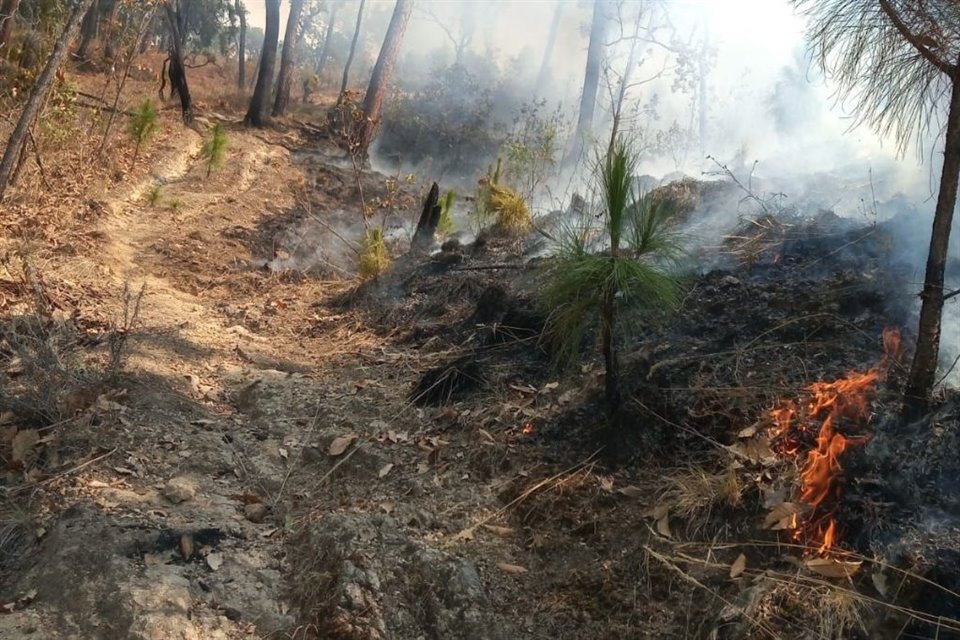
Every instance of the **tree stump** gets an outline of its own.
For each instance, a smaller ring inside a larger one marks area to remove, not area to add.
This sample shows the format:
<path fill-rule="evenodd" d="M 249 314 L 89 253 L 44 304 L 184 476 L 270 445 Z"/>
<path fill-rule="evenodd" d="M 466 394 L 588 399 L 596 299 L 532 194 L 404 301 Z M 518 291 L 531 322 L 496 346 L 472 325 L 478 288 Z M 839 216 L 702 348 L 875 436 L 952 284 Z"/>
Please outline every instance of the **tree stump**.
<path fill-rule="evenodd" d="M 411 245 L 411 252 L 423 252 L 429 250 L 434 241 L 436 230 L 440 221 L 441 209 L 439 202 L 439 185 L 434 182 L 424 203 L 423 209 L 415 231 Z"/>

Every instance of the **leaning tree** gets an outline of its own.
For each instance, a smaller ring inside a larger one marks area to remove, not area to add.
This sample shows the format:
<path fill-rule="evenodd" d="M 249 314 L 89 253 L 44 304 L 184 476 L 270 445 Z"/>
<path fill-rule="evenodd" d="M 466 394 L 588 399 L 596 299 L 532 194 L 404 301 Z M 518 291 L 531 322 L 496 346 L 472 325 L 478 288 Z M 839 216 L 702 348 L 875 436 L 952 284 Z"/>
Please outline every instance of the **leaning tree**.
<path fill-rule="evenodd" d="M 943 163 L 925 273 L 916 348 L 905 391 L 905 408 L 908 416 L 926 408 L 935 382 L 945 297 L 944 286 L 948 247 L 960 176 L 960 5 L 954 0 L 792 0 L 811 19 L 808 33 L 812 48 L 821 65 L 855 107 L 861 121 L 873 126 L 879 133 L 896 137 L 901 153 L 914 143 L 921 149 L 923 139 L 946 111 L 943 133 Z"/>
<path fill-rule="evenodd" d="M 407 24 L 413 9 L 414 0 L 397 0 L 391 19 L 366 92 L 363 105 L 364 121 L 361 133 L 361 146 L 365 154 L 374 137 L 379 122 L 382 105 L 399 52 Z"/>

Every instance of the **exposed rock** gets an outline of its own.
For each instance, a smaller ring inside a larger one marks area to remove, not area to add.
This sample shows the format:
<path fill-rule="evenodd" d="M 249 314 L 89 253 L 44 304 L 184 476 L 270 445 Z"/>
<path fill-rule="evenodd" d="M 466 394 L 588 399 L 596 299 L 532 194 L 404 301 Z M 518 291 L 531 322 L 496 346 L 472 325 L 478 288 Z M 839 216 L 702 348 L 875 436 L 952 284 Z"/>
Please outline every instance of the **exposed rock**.
<path fill-rule="evenodd" d="M 377 514 L 331 514 L 307 527 L 291 547 L 291 584 L 297 585 L 293 600 L 300 611 L 300 620 L 317 625 L 317 637 L 372 640 L 401 640 L 455 638 L 466 640 L 504 640 L 521 637 L 492 610 L 476 567 L 468 561 L 431 548 L 401 532 L 392 518 Z"/>
<path fill-rule="evenodd" d="M 167 481 L 162 490 L 162 494 L 173 503 L 176 504 L 191 500 L 195 497 L 197 490 L 197 484 L 195 480 L 187 476 L 176 476 Z"/>
<path fill-rule="evenodd" d="M 246 505 L 244 512 L 245 518 L 251 522 L 259 524 L 264 520 L 269 512 L 267 505 L 263 503 L 254 503 Z"/>

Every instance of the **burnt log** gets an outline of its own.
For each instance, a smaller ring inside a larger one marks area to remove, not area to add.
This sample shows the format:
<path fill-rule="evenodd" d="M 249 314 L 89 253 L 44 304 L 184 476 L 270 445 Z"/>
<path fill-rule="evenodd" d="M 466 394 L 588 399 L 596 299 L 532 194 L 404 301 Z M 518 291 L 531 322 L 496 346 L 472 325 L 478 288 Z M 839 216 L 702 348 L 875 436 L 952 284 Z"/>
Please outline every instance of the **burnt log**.
<path fill-rule="evenodd" d="M 439 201 L 439 185 L 434 182 L 424 203 L 423 209 L 415 231 L 411 245 L 411 251 L 427 251 L 434 242 L 435 235 L 440 219 L 442 210 Z"/>

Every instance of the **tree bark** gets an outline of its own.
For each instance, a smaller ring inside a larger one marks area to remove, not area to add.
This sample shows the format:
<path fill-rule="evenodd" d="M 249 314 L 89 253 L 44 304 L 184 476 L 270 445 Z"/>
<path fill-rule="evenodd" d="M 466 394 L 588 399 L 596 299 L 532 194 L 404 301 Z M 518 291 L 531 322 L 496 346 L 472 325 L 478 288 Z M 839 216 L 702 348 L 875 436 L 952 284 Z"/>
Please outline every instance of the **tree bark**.
<path fill-rule="evenodd" d="M 90 48 L 97 36 L 97 30 L 99 18 L 99 0 L 95 0 L 92 4 L 83 19 L 81 29 L 81 40 L 75 55 L 82 65 L 90 62 Z"/>
<path fill-rule="evenodd" d="M 291 0 L 290 10 L 286 27 L 281 55 L 280 67 L 277 85 L 277 92 L 272 112 L 273 117 L 282 116 L 285 112 L 289 102 L 293 75 L 296 63 L 295 57 L 300 37 L 300 20 L 305 0 Z"/>
<path fill-rule="evenodd" d="M 573 159 L 578 159 L 582 152 L 585 143 L 592 130 L 595 109 L 603 57 L 603 50 L 607 21 L 606 10 L 607 0 L 596 0 L 594 5 L 584 78 L 584 82 L 579 109 L 578 121 L 574 136 Z"/>
<path fill-rule="evenodd" d="M 175 9 L 171 0 L 167 0 L 165 5 L 170 31 L 170 41 L 168 75 L 171 83 L 171 94 L 176 93 L 179 97 L 181 104 L 181 112 L 184 123 L 189 125 L 193 119 L 192 101 L 189 91 L 184 62 L 184 53 L 183 49 L 185 40 L 184 27 L 184 16 L 178 2 Z"/>
<path fill-rule="evenodd" d="M 69 46 L 76 37 L 84 15 L 94 0 L 81 0 L 74 8 L 63 31 L 56 42 L 44 68 L 35 82 L 19 119 L 8 140 L 0 165 L 0 202 L 2 200 L 9 182 L 12 171 L 28 135 L 29 127 L 37 116 L 56 75 L 68 52 Z"/>
<path fill-rule="evenodd" d="M 280 10 L 280 0 L 266 0 L 266 22 L 264 39 L 256 85 L 244 123 L 249 126 L 262 127 L 266 125 L 268 121 L 266 110 L 271 93 L 277 53 L 279 34 Z"/>
<path fill-rule="evenodd" d="M 241 0 L 235 0 L 235 9 L 240 23 L 238 49 L 238 87 L 241 91 L 245 89 L 246 85 L 246 30 L 247 30 L 245 6 Z"/>
<path fill-rule="evenodd" d="M 951 229 L 960 178 L 960 60 L 952 71 L 952 89 L 946 128 L 943 165 L 926 268 L 916 348 L 904 394 L 904 417 L 914 417 L 927 408 L 935 380 L 938 360 L 944 299 L 944 281 Z"/>
<path fill-rule="evenodd" d="M 116 37 L 118 33 L 117 25 L 117 16 L 120 4 L 120 0 L 110 0 L 109 9 L 104 21 L 105 28 L 104 39 L 104 54 L 105 60 L 111 63 L 115 62 L 116 56 Z"/>
<path fill-rule="evenodd" d="M 545 48 L 540 69 L 535 83 L 534 96 L 541 97 L 544 90 L 550 77 L 550 71 L 552 58 L 552 54 L 556 41 L 563 12 L 565 5 L 564 1 L 559 1 L 556 5 Z"/>
<path fill-rule="evenodd" d="M 363 110 L 365 117 L 360 141 L 365 156 L 378 128 L 382 105 L 400 49 L 405 31 L 413 8 L 414 0 L 397 0 L 378 58 L 374 67 L 369 85 L 364 99 Z"/>
<path fill-rule="evenodd" d="M 343 96 L 346 90 L 348 84 L 349 70 L 352 64 L 361 29 L 363 12 L 366 0 L 361 0 L 357 15 L 356 24 L 347 60 L 345 62 L 340 90 L 337 105 L 341 104 Z"/>
<path fill-rule="evenodd" d="M 0 4 L 0 57 L 6 57 L 7 52 L 15 23 L 17 13 L 19 8 L 20 0 L 3 0 Z"/>

